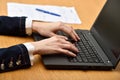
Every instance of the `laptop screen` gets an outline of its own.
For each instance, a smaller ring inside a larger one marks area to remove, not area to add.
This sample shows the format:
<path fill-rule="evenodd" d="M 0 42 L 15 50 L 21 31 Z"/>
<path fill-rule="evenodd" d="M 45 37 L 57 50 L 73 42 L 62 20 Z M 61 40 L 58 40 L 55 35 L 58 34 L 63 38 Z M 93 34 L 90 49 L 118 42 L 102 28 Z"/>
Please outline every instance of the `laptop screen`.
<path fill-rule="evenodd" d="M 103 40 L 109 49 L 111 51 L 112 51 L 113 54 L 117 60 L 118 60 L 118 59 L 120 56 L 120 0 L 108 0 L 104 7 L 103 8 L 95 23 L 94 24 L 94 29 L 98 32 L 100 36 Z"/>

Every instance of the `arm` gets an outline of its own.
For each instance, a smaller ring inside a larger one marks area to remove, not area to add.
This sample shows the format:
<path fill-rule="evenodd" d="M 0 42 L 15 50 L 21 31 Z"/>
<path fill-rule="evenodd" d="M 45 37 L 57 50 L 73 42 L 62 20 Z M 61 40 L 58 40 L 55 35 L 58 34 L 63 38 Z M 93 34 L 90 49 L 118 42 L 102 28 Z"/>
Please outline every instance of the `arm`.
<path fill-rule="evenodd" d="M 19 44 L 19 45 L 12 46 L 7 48 L 4 48 L 0 49 L 0 72 L 11 71 L 9 70 L 14 70 L 22 68 L 26 68 L 31 66 L 29 57 L 27 49 L 23 44 Z"/>
<path fill-rule="evenodd" d="M 31 61 L 30 57 L 31 58 L 29 53 L 30 53 L 29 47 L 28 49 L 27 46 L 23 44 L 19 44 L 19 45 L 12 46 L 7 48 L 1 48 L 0 51 L 0 72 L 10 71 L 11 70 L 15 70 L 17 69 L 30 67 L 32 65 L 30 59 Z M 26 31 L 27 28 L 29 34 L 30 33 L 28 29 L 30 28 L 26 27 L 28 28 L 24 27 L 26 26 L 26 17 L 14 17 L 0 16 L 0 34 L 3 35 L 7 35 L 22 36 L 26 36 L 27 32 Z"/>
<path fill-rule="evenodd" d="M 3 35 L 8 35 L 21 36 L 25 36 L 26 34 L 25 27 L 25 23 L 26 17 L 10 17 L 4 16 L 0 16 L 0 34 Z"/>
<path fill-rule="evenodd" d="M 31 58 L 29 53 L 33 54 L 34 55 L 41 53 L 42 54 L 61 53 L 72 56 L 76 56 L 72 51 L 77 52 L 78 52 L 77 48 L 72 44 L 69 42 L 68 42 L 66 37 L 56 35 L 55 33 L 60 30 L 61 30 L 69 34 L 75 41 L 79 40 L 78 36 L 77 35 L 74 31 L 72 27 L 67 26 L 60 22 L 50 23 L 45 23 L 33 21 L 30 29 L 31 31 L 27 33 L 30 33 L 30 35 L 32 31 L 37 32 L 42 35 L 45 36 L 52 37 L 41 41 L 35 42 L 31 42 L 29 43 L 31 46 L 21 44 L 19 44 L 23 47 L 21 49 L 20 45 L 18 49 L 18 45 L 6 48 L 0 49 L 0 71 L 2 72 L 6 71 L 13 70 L 21 68 L 25 68 L 31 66 L 32 64 L 30 62 Z M 25 36 L 28 28 L 25 29 L 25 22 L 26 18 L 24 17 L 8 17 L 2 16 L 4 17 L 0 17 L 0 34 L 7 35 L 14 35 Z M 20 59 L 24 62 L 18 67 L 18 63 L 15 62 L 18 61 L 14 58 L 19 58 L 20 54 L 21 55 Z M 31 53 L 31 49 L 29 48 L 32 46 L 33 47 L 34 47 L 32 51 L 34 53 Z M 12 54 L 14 54 L 14 57 L 12 57 Z M 17 52 L 20 51 L 19 53 Z M 70 49 L 71 51 L 69 51 Z M 5 58 L 4 56 L 5 54 Z M 49 34 L 51 35 L 48 35 Z"/>

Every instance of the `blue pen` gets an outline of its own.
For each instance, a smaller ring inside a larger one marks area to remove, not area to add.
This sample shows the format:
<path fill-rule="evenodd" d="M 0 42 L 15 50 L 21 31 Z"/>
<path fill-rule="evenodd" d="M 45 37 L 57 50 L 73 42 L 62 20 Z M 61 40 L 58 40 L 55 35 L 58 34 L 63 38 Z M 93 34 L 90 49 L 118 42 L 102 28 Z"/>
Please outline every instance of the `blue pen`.
<path fill-rule="evenodd" d="M 61 15 L 51 12 L 41 9 L 36 8 L 36 10 L 44 13 L 49 14 L 55 16 L 61 17 Z"/>

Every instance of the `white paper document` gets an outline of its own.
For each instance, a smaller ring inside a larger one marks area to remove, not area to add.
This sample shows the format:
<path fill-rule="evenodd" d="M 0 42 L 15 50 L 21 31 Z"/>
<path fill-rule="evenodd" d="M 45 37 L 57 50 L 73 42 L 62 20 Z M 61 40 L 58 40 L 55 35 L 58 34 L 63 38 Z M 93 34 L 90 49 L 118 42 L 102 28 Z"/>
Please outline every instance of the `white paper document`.
<path fill-rule="evenodd" d="M 32 19 L 33 20 L 37 20 L 51 22 L 61 21 L 65 23 L 77 24 L 81 24 L 81 21 L 77 14 L 77 13 L 74 7 L 57 6 L 45 5 L 33 5 L 27 4 L 13 3 L 9 3 L 7 4 L 8 10 L 8 16 L 13 16 L 11 17 L 16 16 L 20 16 L 18 17 L 23 16 L 25 16 Z"/>

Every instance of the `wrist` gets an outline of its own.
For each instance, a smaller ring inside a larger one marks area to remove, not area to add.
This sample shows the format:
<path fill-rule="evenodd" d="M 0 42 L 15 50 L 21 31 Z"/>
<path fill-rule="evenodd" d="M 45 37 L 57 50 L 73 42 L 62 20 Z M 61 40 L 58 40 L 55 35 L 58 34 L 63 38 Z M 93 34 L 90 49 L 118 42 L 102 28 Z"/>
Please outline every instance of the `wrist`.
<path fill-rule="evenodd" d="M 39 46 L 36 46 L 39 44 L 36 42 L 31 42 L 31 45 L 35 46 L 34 47 L 33 55 L 35 55 L 39 52 L 38 51 Z"/>
<path fill-rule="evenodd" d="M 44 42 L 40 41 L 35 41 L 37 42 L 31 42 L 31 43 L 35 48 L 33 54 L 34 55 L 39 54 L 40 55 L 44 53 L 46 53 L 46 49 L 44 45 Z"/>
<path fill-rule="evenodd" d="M 36 21 L 33 21 L 32 24 L 32 32 L 38 32 L 38 29 L 40 28 L 40 22 Z M 37 27 L 39 26 L 39 28 Z"/>

